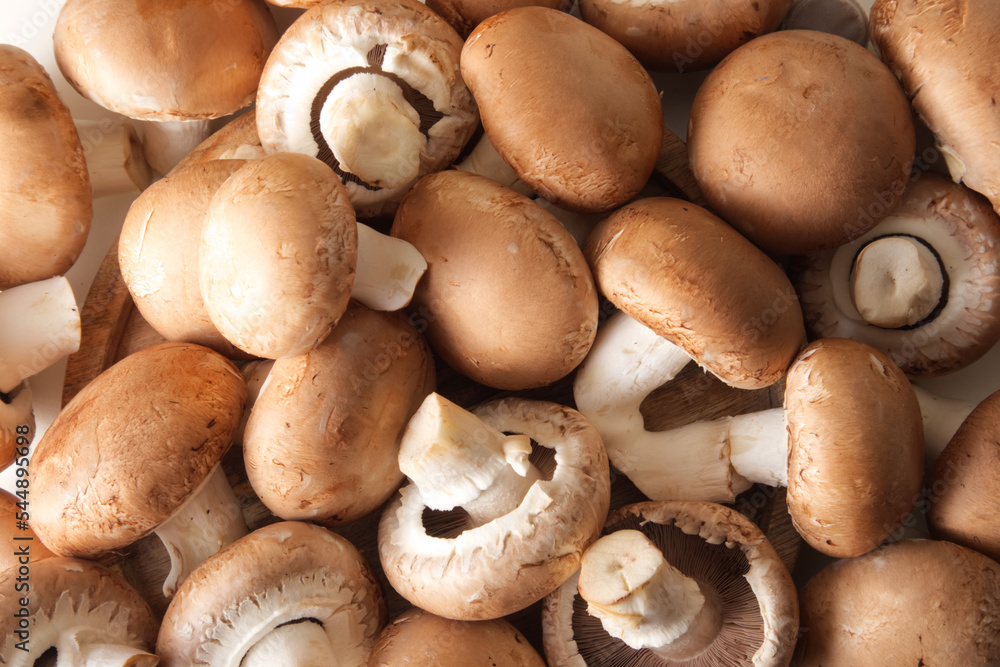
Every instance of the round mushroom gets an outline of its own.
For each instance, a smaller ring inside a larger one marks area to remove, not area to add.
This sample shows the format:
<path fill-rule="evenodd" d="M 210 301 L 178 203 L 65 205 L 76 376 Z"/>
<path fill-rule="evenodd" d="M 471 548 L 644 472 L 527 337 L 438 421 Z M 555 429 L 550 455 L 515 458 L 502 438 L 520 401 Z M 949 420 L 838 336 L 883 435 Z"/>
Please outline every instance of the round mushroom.
<path fill-rule="evenodd" d="M 526 608 L 562 584 L 578 567 L 583 550 L 598 536 L 610 506 L 610 481 L 607 457 L 597 431 L 579 412 L 553 403 L 512 398 L 491 401 L 469 412 L 437 394 L 430 394 L 409 423 L 400 446 L 399 466 L 410 480 L 382 513 L 378 537 L 380 559 L 388 581 L 409 603 L 438 615 L 458 620 L 485 620 L 498 618 Z"/>
<path fill-rule="evenodd" d="M 544 648 L 550 667 L 583 667 L 587 665 L 753 665 L 757 667 L 784 667 L 789 664 L 798 633 L 798 603 L 793 578 L 764 534 L 748 518 L 725 506 L 703 502 L 660 501 L 628 505 L 610 513 L 603 535 L 585 551 L 580 571 L 544 600 L 542 620 Z"/>
<path fill-rule="evenodd" d="M 410 191 L 399 206 L 389 234 L 413 244 L 426 260 L 429 268 L 413 294 L 414 321 L 426 329 L 427 340 L 444 361 L 460 373 L 480 383 L 500 389 L 522 389 L 547 385 L 569 374 L 587 354 L 597 329 L 598 298 L 592 274 L 578 245 L 566 228 L 552 215 L 526 197 L 487 178 L 458 170 L 448 170 L 425 176 Z"/>
<path fill-rule="evenodd" d="M 22 667 L 47 664 L 105 667 L 155 667 L 160 661 L 152 652 L 157 630 L 157 620 L 149 606 L 135 590 L 117 573 L 96 563 L 80 559 L 52 557 L 0 571 L 0 644 L 0 664 Z"/>
<path fill-rule="evenodd" d="M 308 353 L 275 361 L 251 411 L 242 442 L 248 480 L 263 503 L 278 517 L 338 525 L 355 520 L 379 508 L 404 481 L 398 466 L 399 442 L 405 425 L 435 384 L 434 361 L 426 342 L 402 314 L 378 312 L 353 303 L 328 338 Z"/>
<path fill-rule="evenodd" d="M 410 608 L 391 621 L 378 636 L 368 660 L 367 667 L 394 667 L 405 664 L 414 667 L 540 667 L 545 667 L 545 661 L 516 627 L 504 618 L 479 621 L 462 621 L 443 618 L 418 608 Z"/>
<path fill-rule="evenodd" d="M 388 4 L 365 0 L 320 3 L 304 12 L 284 33 L 266 63 L 257 95 L 257 127 L 262 145 L 267 153 L 288 151 L 305 153 L 324 161 L 342 179 L 359 217 L 365 218 L 391 212 L 416 178 L 450 165 L 478 126 L 478 115 L 474 99 L 462 79 L 458 64 L 463 39 L 443 19 L 418 0 L 402 0 Z"/>
<path fill-rule="evenodd" d="M 89 235 L 93 208 L 91 187 L 81 142 L 69 110 L 60 99 L 50 78 L 43 68 L 28 52 L 10 45 L 0 45 L 0 125 L 4 133 L 4 150 L 0 162 L 0 290 L 64 274 L 77 260 Z"/>
<path fill-rule="evenodd" d="M 210 120 L 235 113 L 253 103 L 264 62 L 278 37 L 276 24 L 264 0 L 227 0 L 224 6 L 198 2 L 164 3 L 153 0 L 69 0 L 61 7 L 52 37 L 57 65 L 70 84 L 83 96 L 112 111 L 141 123 L 147 160 L 155 170 L 164 175 L 210 133 Z"/>
<path fill-rule="evenodd" d="M 810 579 L 800 591 L 801 635 L 795 653 L 795 664 L 804 667 L 848 667 L 877 664 L 912 665 L 996 665 L 1000 660 L 1000 565 L 980 553 L 946 541 L 906 539 L 883 547 L 863 556 L 831 563 Z"/>
<path fill-rule="evenodd" d="M 201 560 L 247 532 L 242 511 L 219 464 L 230 445 L 241 415 L 247 392 L 244 378 L 231 362 L 208 348 L 192 344 L 163 343 L 131 354 L 101 373 L 64 406 L 39 441 L 31 457 L 31 526 L 49 549 L 58 555 L 91 558 L 126 546 L 154 531 L 166 547 L 172 566 L 164 585 L 164 595 L 169 597 L 180 580 Z"/>
<path fill-rule="evenodd" d="M 461 72 L 479 106 L 483 128 L 500 155 L 533 191 L 562 208 L 583 212 L 607 212 L 636 196 L 651 176 L 659 154 L 663 135 L 663 112 L 658 91 L 649 74 L 628 50 L 608 35 L 565 12 L 546 7 L 526 6 L 506 10 L 479 23 L 462 48 Z"/>
<path fill-rule="evenodd" d="M 911 377 L 935 377 L 965 368 L 990 350 L 1000 338 L 1000 226 L 1000 219 L 984 197 L 937 174 L 927 173 L 909 184 L 899 205 L 874 229 L 835 250 L 822 251 L 793 258 L 789 272 L 799 296 L 810 337 L 846 337 L 859 339 L 883 351 Z"/>
<path fill-rule="evenodd" d="M 356 547 L 343 537 L 321 527 L 301 522 L 277 522 L 255 530 L 208 559 L 181 585 L 165 613 L 155 645 L 165 667 L 185 665 L 215 667 L 272 667 L 276 664 L 305 666 L 336 665 L 364 665 L 378 633 L 386 623 L 387 612 L 384 595 L 370 566 Z"/>
<path fill-rule="evenodd" d="M 767 253 L 795 254 L 835 247 L 860 236 L 880 222 L 898 202 L 910 177 L 916 142 L 910 106 L 892 72 L 867 49 L 843 37 L 814 30 L 784 30 L 764 35 L 736 49 L 709 73 L 695 95 L 689 120 L 688 145 L 692 171 L 709 206 Z"/>

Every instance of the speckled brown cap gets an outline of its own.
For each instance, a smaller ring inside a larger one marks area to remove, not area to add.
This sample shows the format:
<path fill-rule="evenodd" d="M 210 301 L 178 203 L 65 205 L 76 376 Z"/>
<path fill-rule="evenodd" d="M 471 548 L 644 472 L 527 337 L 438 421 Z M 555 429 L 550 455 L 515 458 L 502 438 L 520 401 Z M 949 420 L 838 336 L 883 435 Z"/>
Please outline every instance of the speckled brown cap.
<path fill-rule="evenodd" d="M 63 408 L 40 439 L 31 457 L 31 526 L 50 550 L 60 555 L 89 558 L 130 544 L 165 521 L 202 483 L 219 462 L 230 445 L 246 399 L 246 387 L 242 375 L 231 362 L 210 349 L 193 344 L 163 343 L 131 354 L 101 373 Z"/>

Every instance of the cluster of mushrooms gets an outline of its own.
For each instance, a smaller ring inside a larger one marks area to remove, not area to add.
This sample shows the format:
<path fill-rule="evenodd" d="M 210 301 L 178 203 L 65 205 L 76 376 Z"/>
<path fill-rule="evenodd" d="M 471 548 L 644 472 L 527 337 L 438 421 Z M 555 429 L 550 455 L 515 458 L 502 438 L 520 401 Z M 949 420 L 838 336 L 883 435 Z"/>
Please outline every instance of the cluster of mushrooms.
<path fill-rule="evenodd" d="M 25 50 L 0 44 L 0 118 L 11 128 L 0 168 L 0 350 L 0 465 L 24 467 L 31 481 L 0 493 L 0 665 L 269 667 L 420 665 L 593 667 L 629 665 L 1000 665 L 1000 393 L 975 406 L 930 393 L 918 383 L 972 366 L 1000 340 L 1000 180 L 993 154 L 1000 139 L 1000 5 L 993 0 L 874 0 L 869 11 L 852 0 L 760 0 L 754 3 L 416 0 L 187 0 L 65 0 L 54 27 L 55 62 L 76 92 L 122 117 L 84 157 L 85 125 L 76 125 L 44 69 Z M 88 237 L 95 198 L 134 192 L 116 247 L 121 277 L 152 342 L 113 363 L 73 396 L 36 439 L 28 378 L 80 348 L 81 312 L 65 278 Z M 652 429 L 643 408 L 653 391 L 682 379 L 691 363 L 733 391 L 775 390 L 781 406 Z M 763 487 L 784 500 L 798 538 L 828 563 L 799 587 L 765 530 L 740 511 L 740 494 Z M 672 92 L 657 81 L 700 72 L 679 170 L 661 187 L 672 137 L 663 120 Z M 126 576 L 122 558 L 153 538 L 170 568 L 154 581 Z"/>

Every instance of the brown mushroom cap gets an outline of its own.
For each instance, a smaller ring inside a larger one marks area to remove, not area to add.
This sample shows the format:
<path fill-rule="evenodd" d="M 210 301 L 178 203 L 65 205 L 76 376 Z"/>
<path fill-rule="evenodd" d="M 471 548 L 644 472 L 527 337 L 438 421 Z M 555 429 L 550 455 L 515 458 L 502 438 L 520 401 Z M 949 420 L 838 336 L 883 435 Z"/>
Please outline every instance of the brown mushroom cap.
<path fill-rule="evenodd" d="M 434 385 L 434 364 L 428 345 L 402 314 L 373 311 L 353 302 L 329 337 L 309 353 L 276 361 L 253 407 L 244 436 L 244 455 L 249 481 L 264 504 L 282 519 L 303 519 L 334 525 L 349 522 L 374 511 L 391 496 L 404 479 L 397 463 L 400 437 L 409 419 Z"/>
<path fill-rule="evenodd" d="M 232 363 L 211 349 L 192 344 L 164 343 L 131 354 L 104 371 L 73 398 L 54 419 L 31 455 L 32 527 L 50 550 L 60 555 L 91 557 L 128 545 L 147 534 L 168 518 L 203 483 L 230 445 L 247 397 L 243 377 Z"/>
<path fill-rule="evenodd" d="M 864 556 L 830 563 L 801 589 L 800 600 L 802 634 L 795 652 L 796 664 L 802 667 L 854 667 L 860 665 L 1000 665 L 1000 564 L 972 550 L 946 541 L 908 539 L 887 545 Z"/>
<path fill-rule="evenodd" d="M 780 379 L 805 340 L 804 326 L 794 290 L 782 269 L 729 225 L 705 209 L 683 200 L 661 197 L 637 200 L 608 215 L 591 233 L 584 248 L 600 290 L 617 308 L 682 348 L 702 366 L 734 387 L 749 388 L 766 387 Z"/>
<path fill-rule="evenodd" d="M 899 201 L 909 177 L 915 150 L 915 132 L 909 104 L 892 72 L 864 47 L 839 36 L 812 30 L 785 30 L 764 35 L 735 50 L 713 69 L 696 93 L 689 120 L 688 145 L 692 170 L 710 207 L 768 253 L 793 254 L 840 246 L 874 227 Z"/>
<path fill-rule="evenodd" d="M 1000 172 L 995 161 L 995 145 L 1000 139 L 1000 114 L 994 100 L 1000 92 L 1000 61 L 982 55 L 993 49 L 1000 29 L 1000 5 L 990 0 L 938 0 L 931 2 L 920 0 L 875 0 L 870 9 L 870 36 L 881 57 L 896 74 L 914 109 L 934 135 L 936 144 L 945 157 L 953 177 L 990 199 L 995 209 L 1000 207 Z"/>
<path fill-rule="evenodd" d="M 623 664 L 662 665 L 704 665 L 745 664 L 757 667 L 786 667 L 790 661 L 798 630 L 798 602 L 793 578 L 767 538 L 755 524 L 731 508 L 709 502 L 651 501 L 624 506 L 610 512 L 603 534 L 626 529 L 640 530 L 661 549 L 667 562 L 698 582 L 703 591 L 713 591 L 722 613 L 722 627 L 715 641 L 691 661 L 666 660 L 647 650 L 638 652 L 605 631 L 599 619 L 587 613 L 587 604 L 578 594 L 575 576 L 545 599 L 543 609 L 543 639 L 546 656 L 551 667 Z"/>
<path fill-rule="evenodd" d="M 208 207 L 216 191 L 246 161 L 242 160 L 213 160 L 172 171 L 168 176 L 157 181 L 138 196 L 129 208 L 118 242 L 118 260 L 123 279 L 138 310 L 149 325 L 167 340 L 205 345 L 229 357 L 246 356 L 223 336 L 212 322 L 202 296 L 199 280 L 199 247 Z"/>
<path fill-rule="evenodd" d="M 1000 561 L 1000 526 L 997 519 L 1000 508 L 1000 444 L 996 433 L 1000 422 L 1000 392 L 994 392 L 977 405 L 962 424 L 939 456 L 929 481 L 927 521 L 933 535 L 937 538 L 961 544 Z"/>
<path fill-rule="evenodd" d="M 541 667 L 547 664 L 517 628 L 505 619 L 477 621 L 462 621 L 447 619 L 416 608 L 411 608 L 392 620 L 378 636 L 367 663 L 368 667 L 395 667 L 399 665 L 409 665 L 416 667 Z"/>
<path fill-rule="evenodd" d="M 425 325 L 429 343 L 451 367 L 478 382 L 501 389 L 521 389 L 546 385 L 565 376 L 580 363 L 592 344 L 597 329 L 598 299 L 590 269 L 574 238 L 554 216 L 524 196 L 486 178 L 458 170 L 449 170 L 426 176 L 417 183 L 400 204 L 390 234 L 414 244 L 429 265 L 412 298 L 418 325 Z"/>
<path fill-rule="evenodd" d="M 0 279 L 0 289 L 62 275 L 75 263 L 84 246 L 91 226 L 92 208 L 91 186 L 81 143 L 69 110 L 60 99 L 51 79 L 40 64 L 26 51 L 10 45 L 0 45 L 0 122 L 4 135 L 0 157 Z"/>
<path fill-rule="evenodd" d="M 870 552 L 903 525 L 919 496 L 923 477 L 924 447 L 920 408 L 911 385 L 901 371 L 887 356 L 862 342 L 842 338 L 816 340 L 802 351 L 787 372 L 784 403 L 789 440 L 787 503 L 793 523 L 808 544 L 822 553 L 835 557 L 848 557 Z"/>
<path fill-rule="evenodd" d="M 208 208 L 203 228 L 199 258 L 200 288 L 209 316 L 222 335 L 243 351 L 256 356 L 276 358 L 304 353 L 327 336 L 348 305 L 357 259 L 357 222 L 345 188 L 331 169 L 316 158 L 296 153 L 278 153 L 244 164 L 215 193 Z"/>
<path fill-rule="evenodd" d="M 79 93 L 104 107 L 131 118 L 160 121 L 215 118 L 233 113 L 253 103 L 263 65 L 278 36 L 275 22 L 263 0 L 227 0 L 224 6 L 188 0 L 161 2 L 146 0 L 68 0 L 60 10 L 53 37 L 56 61 L 64 76 Z"/>
<path fill-rule="evenodd" d="M 165 665 L 238 665 L 253 644 L 279 625 L 307 619 L 321 624 L 334 643 L 339 665 L 363 665 L 378 633 L 386 623 L 387 611 L 384 595 L 367 560 L 347 539 L 317 525 L 285 520 L 265 526 L 232 543 L 202 563 L 181 585 L 163 617 L 155 649 Z"/>
<path fill-rule="evenodd" d="M 546 7 L 528 6 L 506 10 L 481 22 L 466 41 L 462 51 L 461 71 L 478 104 L 484 130 L 501 157 L 534 192 L 564 208 L 582 212 L 602 212 L 620 205 L 637 195 L 652 174 L 662 142 L 663 118 L 659 96 L 651 77 L 624 47 L 606 34 L 567 13 Z"/>
<path fill-rule="evenodd" d="M 628 2 L 612 0 L 580 0 L 580 11 L 584 20 L 610 35 L 625 46 L 647 67 L 654 70 L 683 73 L 706 69 L 718 63 L 724 56 L 749 40 L 778 28 L 793 0 L 765 0 L 750 3 L 727 0 L 681 0 L 668 3 L 632 0 Z"/>

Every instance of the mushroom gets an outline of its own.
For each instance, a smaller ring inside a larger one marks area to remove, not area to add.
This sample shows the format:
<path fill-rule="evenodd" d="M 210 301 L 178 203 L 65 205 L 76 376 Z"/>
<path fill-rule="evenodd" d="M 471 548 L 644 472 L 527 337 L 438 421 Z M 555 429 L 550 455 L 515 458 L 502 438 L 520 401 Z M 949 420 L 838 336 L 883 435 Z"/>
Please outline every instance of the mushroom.
<path fill-rule="evenodd" d="M 68 0 L 60 9 L 53 35 L 56 62 L 63 75 L 80 94 L 109 110 L 140 122 L 148 162 L 159 174 L 165 174 L 187 153 L 210 134 L 211 120 L 229 115 L 253 103 L 263 65 L 278 36 L 275 22 L 263 0 L 226 0 L 224 6 L 207 3 L 166 4 L 152 0 Z"/>
<path fill-rule="evenodd" d="M 688 147 L 692 171 L 710 207 L 765 251 L 774 254 L 798 254 L 838 246 L 860 236 L 880 222 L 900 200 L 910 175 L 917 141 L 909 103 L 891 71 L 867 49 L 843 37 L 814 30 L 784 30 L 764 35 L 738 48 L 708 74 L 693 99 L 688 128 Z"/>
<path fill-rule="evenodd" d="M 984 49 L 995 41 L 1000 33 L 1000 7 L 989 0 L 940 0 L 930 5 L 923 1 L 907 0 L 874 0 L 869 11 L 871 39 L 881 58 L 898 77 L 913 109 L 933 134 L 937 150 L 943 155 L 952 178 L 987 197 L 996 210 L 1000 205 L 1000 173 L 994 163 L 994 145 L 1000 138 L 1000 116 L 994 108 L 1000 77 L 1000 64 L 981 56 Z"/>
<path fill-rule="evenodd" d="M 838 35 L 866 47 L 869 41 L 867 11 L 855 0 L 795 0 L 785 15 L 781 25 L 781 29 L 794 30 L 818 30 Z"/>
<path fill-rule="evenodd" d="M 767 538 L 753 522 L 729 507 L 705 502 L 659 501 L 628 505 L 611 512 L 602 536 L 585 551 L 580 571 L 544 600 L 542 623 L 544 647 L 550 667 L 583 667 L 587 665 L 696 665 L 751 664 L 757 667 L 784 667 L 789 664 L 798 632 L 798 603 L 793 578 Z"/>
<path fill-rule="evenodd" d="M 31 457 L 31 526 L 49 549 L 58 555 L 91 558 L 128 545 L 154 531 L 165 545 L 172 566 L 163 587 L 166 598 L 197 563 L 247 531 L 242 511 L 219 464 L 240 419 L 247 392 L 243 377 L 231 362 L 208 348 L 192 344 L 163 343 L 130 354 L 101 373 L 64 406 L 39 441 Z"/>
<path fill-rule="evenodd" d="M 410 608 L 399 615 L 388 624 L 377 637 L 367 663 L 367 667 L 392 667 L 403 664 L 418 667 L 544 667 L 546 663 L 519 630 L 507 620 L 502 618 L 479 621 L 462 621 L 443 618 L 418 608 Z"/>
<path fill-rule="evenodd" d="M 623 204 L 640 192 L 654 170 L 663 137 L 663 112 L 658 93 L 650 75 L 624 47 L 608 35 L 565 12 L 546 7 L 528 6 L 507 9 L 479 23 L 462 48 L 461 71 L 479 107 L 484 130 L 500 155 L 533 191 L 557 205 L 578 212 L 605 212 Z"/>
<path fill-rule="evenodd" d="M 487 178 L 462 171 L 448 170 L 425 176 L 409 191 L 397 210 L 390 234 L 414 245 L 428 263 L 427 273 L 415 289 L 412 309 L 415 323 L 424 330 L 432 347 L 450 367 L 480 383 L 500 389 L 522 389 L 547 385 L 569 374 L 587 354 L 597 329 L 598 297 L 591 272 L 580 249 L 565 227 L 552 215 L 526 197 Z"/>
<path fill-rule="evenodd" d="M 984 197 L 939 175 L 928 172 L 909 184 L 899 205 L 877 227 L 841 247 L 793 258 L 789 272 L 799 296 L 810 337 L 847 337 L 859 339 L 883 351 L 911 377 L 935 377 L 965 368 L 990 350 L 1000 338 L 1000 219 Z"/>
<path fill-rule="evenodd" d="M 209 558 L 182 584 L 165 612 L 155 647 L 164 667 L 184 665 L 220 667 L 224 666 L 267 667 L 275 664 L 300 666 L 341 665 L 364 665 L 376 637 L 386 622 L 387 611 L 383 593 L 363 555 L 348 540 L 322 527 L 302 522 L 276 522 L 256 530 Z"/>
<path fill-rule="evenodd" d="M 610 503 L 610 479 L 607 459 L 599 434 L 578 411 L 551 402 L 512 398 L 493 400 L 469 412 L 437 394 L 430 394 L 407 425 L 400 448 L 399 467 L 410 480 L 384 510 L 379 524 L 378 547 L 383 569 L 391 586 L 412 604 L 437 615 L 458 620 L 490 620 L 527 608 L 563 583 L 578 567 L 583 550 L 598 536 Z"/>
<path fill-rule="evenodd" d="M 89 235 L 93 207 L 90 181 L 80 139 L 68 109 L 60 99 L 50 78 L 41 65 L 26 51 L 10 45 L 0 45 L 0 124 L 4 133 L 4 152 L 0 160 L 0 246 L 0 290 L 64 274 L 77 260 Z"/>
<path fill-rule="evenodd" d="M 645 472 L 648 463 L 635 452 L 656 451 L 677 474 L 671 497 L 729 502 L 750 484 L 732 470 L 722 449 L 685 452 L 671 447 L 658 433 L 647 431 L 639 408 L 646 395 L 675 377 L 692 359 L 730 386 L 746 389 L 766 387 L 780 380 L 805 340 L 801 314 L 792 286 L 780 267 L 723 221 L 697 205 L 673 198 L 644 198 L 617 209 L 593 230 L 584 249 L 601 292 L 620 310 L 604 323 L 574 379 L 573 390 L 577 408 L 592 421 L 601 433 L 613 466 L 631 479 L 648 498 L 663 497 L 659 482 Z"/>
<path fill-rule="evenodd" d="M 434 361 L 426 342 L 402 314 L 378 312 L 355 303 L 349 307 L 335 329 L 319 346 L 304 354 L 275 361 L 250 414 L 242 441 L 247 477 L 261 501 L 279 518 L 308 520 L 329 525 L 348 523 L 372 512 L 388 500 L 404 478 L 398 467 L 399 440 L 408 420 L 435 385 Z"/>
<path fill-rule="evenodd" d="M 9 392 L 0 392 L 0 470 L 4 470 L 27 455 L 29 446 L 33 440 L 36 428 L 32 399 L 32 392 L 27 382 L 23 381 Z M 24 485 L 29 484 L 25 480 Z"/>
<path fill-rule="evenodd" d="M 462 38 L 441 17 L 417 0 L 403 0 L 388 4 L 365 0 L 319 4 L 307 10 L 288 27 L 265 64 L 257 96 L 257 130 L 266 153 L 293 151 L 315 156 L 333 168 L 344 183 L 359 218 L 391 213 L 401 197 L 419 176 L 444 168 L 455 159 L 478 125 L 476 105 L 458 70 Z"/>
<path fill-rule="evenodd" d="M 160 660 L 151 652 L 156 636 L 158 622 L 148 604 L 120 575 L 97 563 L 78 559 L 53 557 L 12 567 L 0 573 L 0 646 L 0 664 L 22 667 L 48 664 L 60 666 L 77 665 L 91 667 L 155 667 Z"/>
<path fill-rule="evenodd" d="M 791 5 L 793 0 L 764 0 L 752 3 L 725 1 L 706 3 L 699 0 L 684 0 L 665 3 L 648 1 L 627 3 L 610 0 L 580 0 L 580 12 L 583 19 L 611 36 L 629 49 L 644 66 L 653 70 L 682 73 L 709 69 L 737 47 L 758 36 L 776 30 Z"/>
<path fill-rule="evenodd" d="M 17 489 L 15 484 L 16 493 L 0 488 L 0 546 L 4 547 L 0 555 L 0 572 L 23 565 L 29 566 L 42 559 L 56 555 L 46 548 L 31 528 L 29 522 L 31 511 L 30 493 L 27 485 Z M 25 452 L 19 452 L 19 468 L 27 470 L 27 457 L 25 444 Z M 18 479 L 26 479 L 26 476 L 18 476 Z"/>
<path fill-rule="evenodd" d="M 795 664 L 804 667 L 831 667 L 882 664 L 911 665 L 951 665 L 996 664 L 1000 661 L 1000 564 L 968 548 L 938 540 L 908 539 L 886 545 L 861 557 L 836 561 L 824 567 L 803 586 L 800 593 L 801 635 L 795 653 Z"/>

